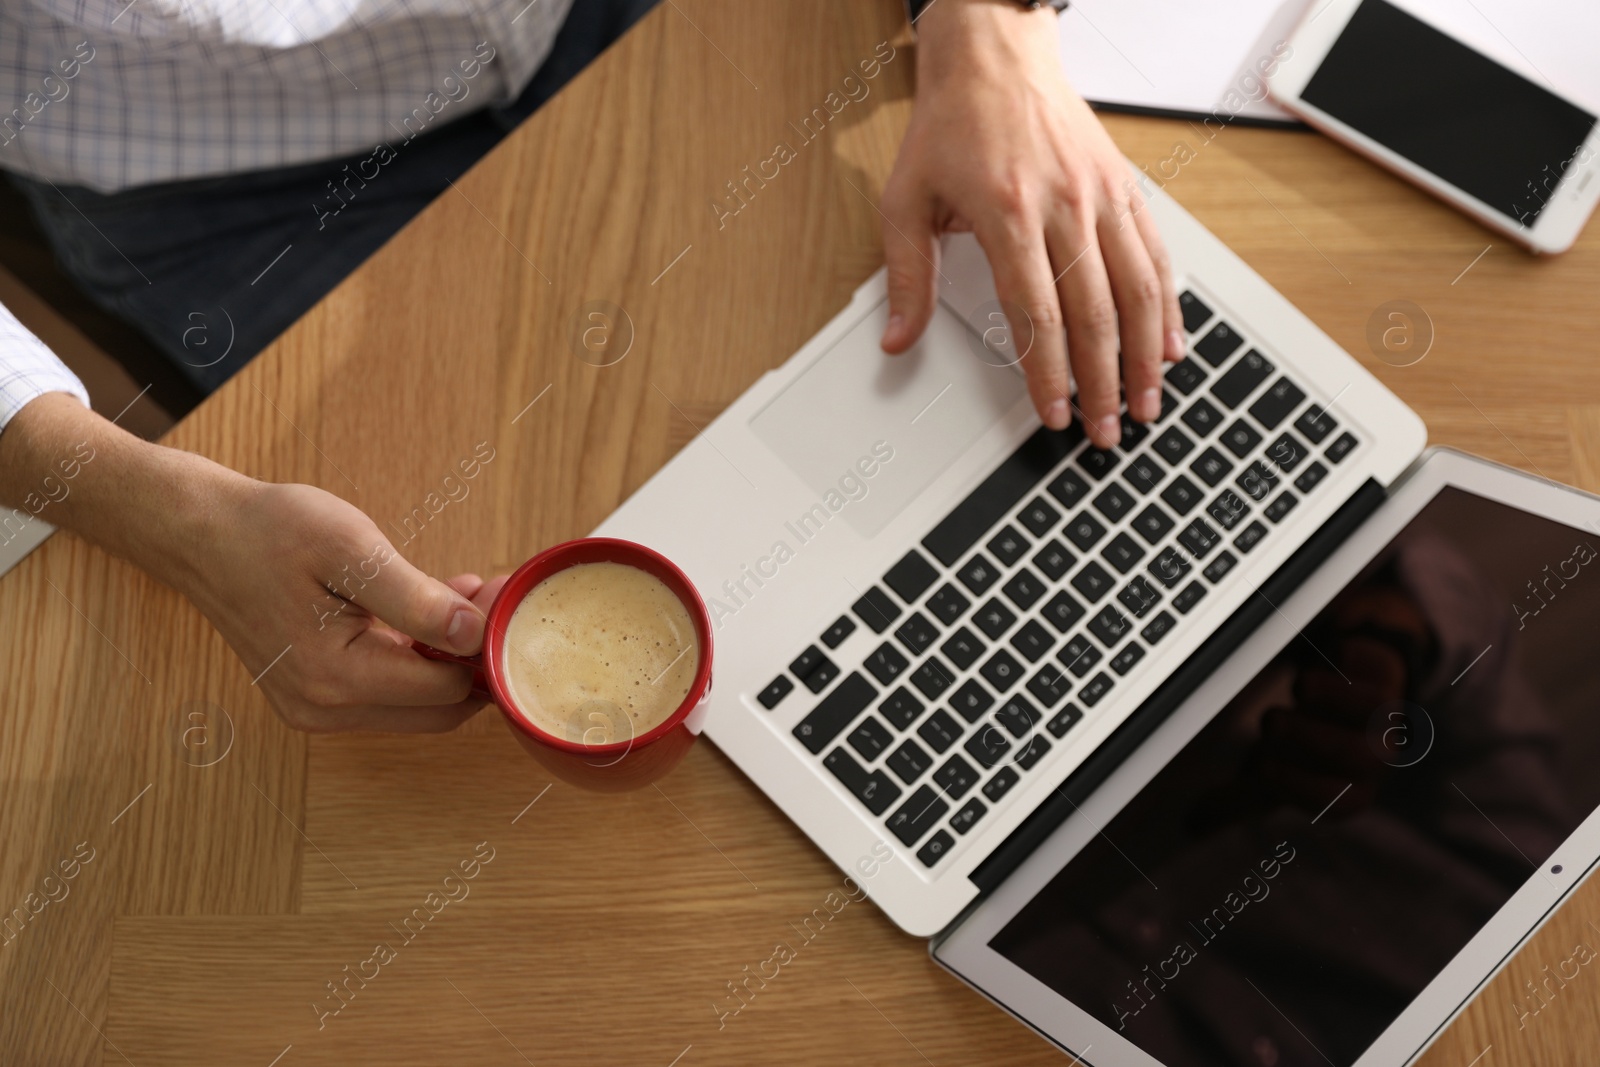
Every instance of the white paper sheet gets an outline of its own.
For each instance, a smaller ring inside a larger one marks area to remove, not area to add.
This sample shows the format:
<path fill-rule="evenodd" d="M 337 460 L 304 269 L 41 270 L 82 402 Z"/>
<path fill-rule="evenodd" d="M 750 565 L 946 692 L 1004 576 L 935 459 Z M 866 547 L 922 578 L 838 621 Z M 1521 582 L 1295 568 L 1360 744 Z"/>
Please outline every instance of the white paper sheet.
<path fill-rule="evenodd" d="M 1288 38 L 1301 16 L 1325 0 L 1076 0 L 1060 20 L 1062 55 L 1069 79 L 1086 98 L 1100 104 L 1196 114 L 1233 113 L 1245 118 L 1288 120 L 1290 116 L 1270 101 L 1261 98 L 1251 77 L 1259 61 L 1271 58 L 1274 46 Z M 1391 0 L 1400 6 L 1506 65 L 1600 113 L 1600 4 L 1590 0 Z"/>

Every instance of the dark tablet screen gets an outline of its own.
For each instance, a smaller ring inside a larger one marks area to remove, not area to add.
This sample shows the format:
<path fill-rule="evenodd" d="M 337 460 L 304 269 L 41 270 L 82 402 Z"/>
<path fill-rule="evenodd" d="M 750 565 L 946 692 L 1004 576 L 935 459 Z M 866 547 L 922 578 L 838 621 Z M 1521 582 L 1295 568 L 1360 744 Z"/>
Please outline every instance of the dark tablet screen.
<path fill-rule="evenodd" d="M 1600 537 L 1455 488 L 1446 488 L 1298 635 L 1285 627 L 1281 652 L 991 940 L 990 947 L 1170 1067 L 1342 1067 L 1354 1061 L 1524 882 L 1551 875 L 1547 857 L 1600 802 L 1600 670 Z M 1504 1009 L 1532 1020 L 1545 1002 L 1532 994 Z"/>

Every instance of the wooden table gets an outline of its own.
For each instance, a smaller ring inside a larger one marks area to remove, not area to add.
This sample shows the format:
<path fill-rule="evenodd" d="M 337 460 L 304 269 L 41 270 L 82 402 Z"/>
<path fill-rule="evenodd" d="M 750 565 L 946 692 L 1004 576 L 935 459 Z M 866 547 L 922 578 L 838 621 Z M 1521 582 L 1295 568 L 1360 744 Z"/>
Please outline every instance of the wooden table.
<path fill-rule="evenodd" d="M 0 1064 L 601 1064 L 1060 1064 L 1062 1056 L 945 974 L 868 903 L 850 905 L 744 1011 L 720 1026 L 714 1005 L 841 882 L 841 875 L 708 743 L 657 790 L 604 800 L 549 783 L 491 713 L 446 737 L 306 737 L 280 725 L 237 660 L 192 607 L 127 566 L 61 535 L 0 582 L 0 813 L 0 911 L 21 904 L 64 859 L 93 855 L 0 953 Z M 876 201 L 909 113 L 913 60 L 893 2 L 680 0 L 663 6 L 166 439 L 265 479 L 310 482 L 347 496 L 383 525 L 407 515 L 483 440 L 497 458 L 403 550 L 433 574 L 510 568 L 544 545 L 588 531 L 765 370 L 782 363 L 882 261 Z M 1166 188 L 1424 416 L 1435 440 L 1600 490 L 1600 226 L 1564 257 L 1537 261 L 1320 137 L 1233 127 L 1210 140 L 1190 123 L 1111 116 L 1111 132 L 1134 160 L 1154 165 L 1185 141 L 1195 155 Z M 1429 1053 L 1428 1065 L 1584 1063 L 1600 1044 L 1600 978 L 1586 973 L 1522 1031 L 1510 1006 L 1521 983 L 1595 937 L 1600 885 L 1592 883 L 1569 903 Z M 712 204 L 884 40 L 899 49 L 870 88 L 721 227 Z M 575 359 L 567 338 L 581 306 L 595 299 L 624 307 L 637 334 L 626 360 L 603 369 Z M 1390 367 L 1366 343 L 1374 310 L 1402 298 L 1424 309 L 1437 336 L 1419 364 Z M 336 1000 L 328 985 L 364 969 L 378 941 L 403 945 L 372 979 Z M 467 897 L 427 912 L 447 873 L 482 855 Z M 431 920 L 407 944 L 395 931 L 419 907 Z"/>

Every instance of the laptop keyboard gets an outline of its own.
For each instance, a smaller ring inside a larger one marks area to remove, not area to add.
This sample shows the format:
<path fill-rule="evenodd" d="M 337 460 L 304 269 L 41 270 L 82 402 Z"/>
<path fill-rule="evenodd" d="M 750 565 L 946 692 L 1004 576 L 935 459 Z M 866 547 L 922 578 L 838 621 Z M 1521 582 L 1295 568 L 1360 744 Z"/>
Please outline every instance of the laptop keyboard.
<path fill-rule="evenodd" d="M 1077 421 L 1064 432 L 1039 429 L 859 598 L 757 696 L 767 711 L 800 699 L 812 704 L 792 732 L 867 812 L 932 869 L 1079 723 L 1235 569 L 1360 442 L 1191 290 L 1179 298 L 1191 353 L 1167 369 L 1160 419 L 1148 426 L 1123 418 L 1121 445 L 1105 452 L 1088 446 Z M 828 655 L 864 626 L 869 648 L 859 668 L 844 673 Z"/>

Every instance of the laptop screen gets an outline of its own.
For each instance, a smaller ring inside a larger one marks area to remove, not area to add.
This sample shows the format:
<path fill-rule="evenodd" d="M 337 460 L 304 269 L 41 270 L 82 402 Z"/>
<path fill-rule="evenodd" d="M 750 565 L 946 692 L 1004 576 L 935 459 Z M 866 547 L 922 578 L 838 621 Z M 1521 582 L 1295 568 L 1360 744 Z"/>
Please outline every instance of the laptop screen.
<path fill-rule="evenodd" d="M 1232 701 L 990 941 L 991 948 L 1168 1066 L 1342 1067 L 1354 1061 L 1525 881 L 1543 875 L 1553 850 L 1600 802 L 1600 689 L 1593 660 L 1600 643 L 1600 537 L 1456 488 L 1446 488 L 1337 596 Z M 1548 960 L 1552 978 L 1505 1006 L 1511 1025 L 1532 1027 L 1578 973 L 1599 968 L 1600 937 L 1584 936 L 1565 958 Z"/>

